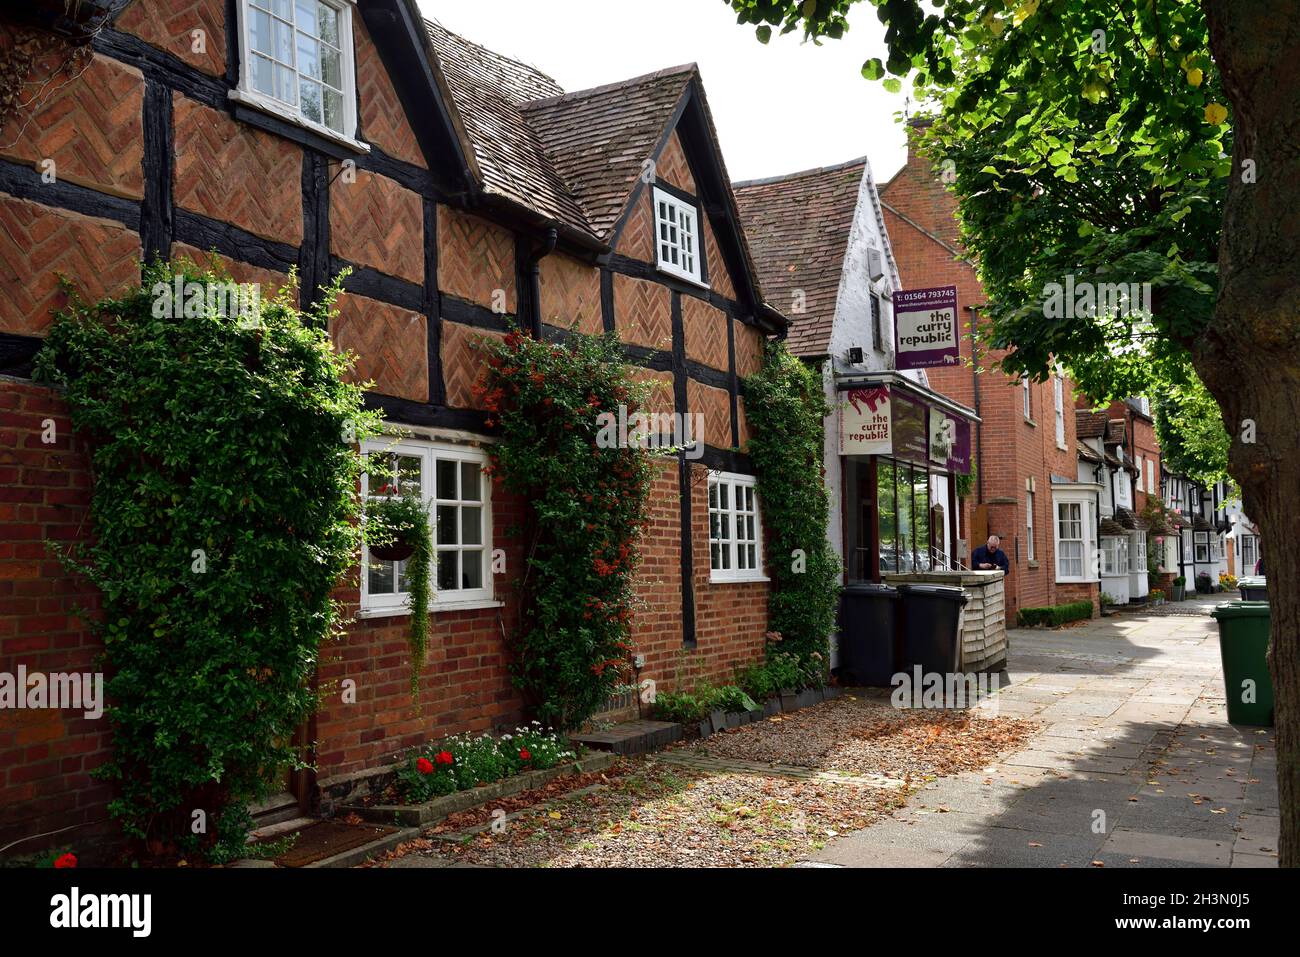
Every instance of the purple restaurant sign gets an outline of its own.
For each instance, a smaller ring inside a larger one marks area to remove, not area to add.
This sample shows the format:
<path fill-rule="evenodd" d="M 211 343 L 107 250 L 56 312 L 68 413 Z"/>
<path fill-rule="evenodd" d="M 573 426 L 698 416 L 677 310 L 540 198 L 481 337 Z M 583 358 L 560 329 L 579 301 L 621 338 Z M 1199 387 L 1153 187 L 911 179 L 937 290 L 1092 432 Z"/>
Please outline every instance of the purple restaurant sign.
<path fill-rule="evenodd" d="M 955 285 L 933 288 L 897 291 L 892 295 L 896 341 L 896 369 L 900 371 L 958 364 L 960 360 L 959 331 L 957 316 L 957 295 Z"/>

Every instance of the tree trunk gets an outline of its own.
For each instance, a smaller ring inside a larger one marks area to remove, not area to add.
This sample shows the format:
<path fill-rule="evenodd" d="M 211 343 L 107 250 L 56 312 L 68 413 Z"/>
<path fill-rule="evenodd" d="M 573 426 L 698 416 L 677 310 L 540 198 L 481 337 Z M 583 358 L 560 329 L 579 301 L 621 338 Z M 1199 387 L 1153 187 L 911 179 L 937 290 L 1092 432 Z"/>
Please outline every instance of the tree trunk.
<path fill-rule="evenodd" d="M 1281 866 L 1300 866 L 1300 454 L 1300 56 L 1300 1 L 1202 0 L 1210 28 L 1212 51 L 1232 107 L 1234 166 L 1229 183 L 1219 253 L 1220 289 L 1213 326 L 1193 349 L 1193 363 L 1220 405 L 1231 441 L 1230 472 L 1243 491 L 1245 513 L 1260 526 L 1269 592 L 1271 621 L 1270 666 L 1275 687 Z"/>

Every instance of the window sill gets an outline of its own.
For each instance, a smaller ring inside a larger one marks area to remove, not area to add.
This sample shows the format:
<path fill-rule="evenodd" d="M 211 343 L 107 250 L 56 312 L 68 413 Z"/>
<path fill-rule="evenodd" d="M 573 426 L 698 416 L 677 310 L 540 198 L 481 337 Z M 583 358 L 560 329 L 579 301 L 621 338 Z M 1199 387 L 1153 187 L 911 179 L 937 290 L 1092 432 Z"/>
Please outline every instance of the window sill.
<path fill-rule="evenodd" d="M 669 268 L 656 261 L 656 270 L 662 274 L 705 290 L 710 290 L 709 284 L 696 277 Z"/>
<path fill-rule="evenodd" d="M 1032 558 L 1028 560 L 1028 566 L 1031 570 L 1035 570 L 1041 568 L 1040 562 Z"/>
<path fill-rule="evenodd" d="M 1033 419 L 1029 417 L 1022 417 L 1024 423 L 1032 427 L 1037 427 L 1037 422 Z"/>
<path fill-rule="evenodd" d="M 433 616 L 440 612 L 473 610 L 504 607 L 504 602 L 493 599 L 476 599 L 442 602 L 436 600 L 430 601 L 429 612 Z M 367 620 L 409 616 L 409 608 L 405 606 L 386 608 L 376 608 L 361 610 L 354 615 L 357 620 Z"/>
<path fill-rule="evenodd" d="M 710 584 L 732 584 L 755 583 L 765 583 L 771 581 L 766 575 L 755 575 L 737 576 L 719 577 L 714 574 L 710 574 Z"/>
<path fill-rule="evenodd" d="M 229 91 L 228 96 L 231 101 L 271 116 L 290 124 L 305 133 L 331 142 L 359 154 L 366 154 L 370 152 L 370 146 L 355 139 L 304 119 L 301 115 L 285 107 L 277 101 L 243 89 L 236 88 Z"/>

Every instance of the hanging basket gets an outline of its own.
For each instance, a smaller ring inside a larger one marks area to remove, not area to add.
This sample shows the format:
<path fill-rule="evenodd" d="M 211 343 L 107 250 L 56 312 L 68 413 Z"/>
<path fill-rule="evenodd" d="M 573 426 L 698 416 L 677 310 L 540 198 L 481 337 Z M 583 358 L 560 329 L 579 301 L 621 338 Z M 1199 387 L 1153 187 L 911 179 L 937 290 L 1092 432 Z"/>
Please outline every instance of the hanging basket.
<path fill-rule="evenodd" d="M 369 551 L 372 558 L 384 561 L 402 561 L 408 559 L 415 551 L 414 545 L 400 540 L 384 545 L 371 546 Z"/>

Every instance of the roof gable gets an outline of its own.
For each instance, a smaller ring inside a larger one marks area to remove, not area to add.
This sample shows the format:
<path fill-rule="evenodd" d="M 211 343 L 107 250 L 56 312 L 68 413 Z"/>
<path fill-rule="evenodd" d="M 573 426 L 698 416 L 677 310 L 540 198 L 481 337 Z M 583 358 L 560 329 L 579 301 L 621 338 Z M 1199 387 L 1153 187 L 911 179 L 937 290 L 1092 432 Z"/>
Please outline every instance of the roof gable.
<path fill-rule="evenodd" d="M 787 346 L 798 355 L 825 349 L 833 323 L 845 251 L 853 224 L 865 161 L 856 161 L 836 167 L 812 170 L 786 176 L 736 184 L 735 191 L 746 233 L 768 296 L 793 310 L 796 303 L 802 307 L 790 328 Z"/>
<path fill-rule="evenodd" d="M 591 233 L 585 214 L 548 157 L 538 137 L 521 112 L 523 104 L 563 92 L 555 81 L 540 71 L 457 36 L 435 22 L 426 22 L 426 29 L 474 156 L 483 191 L 524 207 L 579 232 Z"/>
<path fill-rule="evenodd" d="M 687 64 L 611 85 L 538 99 L 521 107 L 523 115 L 543 145 L 552 164 L 571 189 L 595 235 L 608 243 L 648 162 L 657 156 L 670 132 L 695 67 Z"/>
<path fill-rule="evenodd" d="M 565 93 L 552 78 L 532 67 L 465 40 L 436 23 L 425 22 L 438 76 L 446 90 L 451 119 L 462 135 L 485 201 L 504 202 L 533 220 L 556 226 L 568 239 L 607 255 L 643 188 L 647 161 L 657 161 L 675 130 L 697 187 L 697 197 L 733 280 L 738 300 L 752 309 L 760 321 L 774 332 L 785 329 L 786 319 L 763 300 L 696 65 L 690 64 L 587 90 Z"/>
<path fill-rule="evenodd" d="M 416 0 L 370 0 L 358 5 L 358 9 L 427 162 L 429 170 L 453 191 L 475 190 L 478 173 L 464 129 L 456 112 L 435 51 L 429 40 Z"/>
<path fill-rule="evenodd" d="M 792 323 L 787 344 L 796 355 L 813 356 L 827 354 L 838 306 L 848 245 L 856 230 L 865 226 L 867 216 L 881 240 L 891 285 L 897 290 L 900 284 L 880 204 L 865 156 L 842 164 L 736 184 L 735 191 L 748 238 L 767 294 L 783 306 L 801 301 L 803 310 Z"/>

